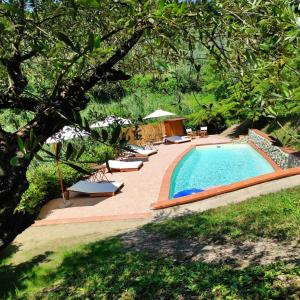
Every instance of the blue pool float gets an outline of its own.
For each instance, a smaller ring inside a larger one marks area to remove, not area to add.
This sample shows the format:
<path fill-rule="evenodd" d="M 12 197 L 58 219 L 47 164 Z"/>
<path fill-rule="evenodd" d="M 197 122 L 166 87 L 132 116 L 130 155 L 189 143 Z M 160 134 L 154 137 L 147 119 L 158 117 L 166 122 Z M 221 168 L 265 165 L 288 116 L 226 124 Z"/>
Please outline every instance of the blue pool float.
<path fill-rule="evenodd" d="M 177 198 L 193 194 L 204 191 L 204 189 L 194 188 L 190 189 L 183 190 L 177 193 L 173 196 L 173 198 Z"/>

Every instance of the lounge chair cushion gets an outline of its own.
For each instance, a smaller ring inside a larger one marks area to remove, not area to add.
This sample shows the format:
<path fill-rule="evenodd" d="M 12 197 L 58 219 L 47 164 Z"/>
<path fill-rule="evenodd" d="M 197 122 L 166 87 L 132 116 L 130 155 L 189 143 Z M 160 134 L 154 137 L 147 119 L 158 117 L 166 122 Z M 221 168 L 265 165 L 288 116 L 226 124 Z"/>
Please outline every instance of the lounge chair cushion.
<path fill-rule="evenodd" d="M 76 183 L 67 189 L 67 190 L 71 191 L 84 193 L 91 194 L 99 194 L 104 193 L 102 194 L 110 193 L 114 193 L 118 191 L 123 185 L 123 183 L 121 182 L 112 181 L 94 182 L 82 180 Z"/>
<path fill-rule="evenodd" d="M 153 149 L 142 149 L 138 150 L 134 150 L 139 154 L 147 156 L 157 153 L 157 150 Z"/>
<path fill-rule="evenodd" d="M 191 141 L 191 138 L 186 136 L 170 136 L 172 137 L 167 137 L 166 140 L 171 143 L 182 143 Z"/>
<path fill-rule="evenodd" d="M 124 169 L 128 170 L 129 169 L 134 169 L 132 170 L 139 169 L 143 164 L 143 162 L 141 161 L 129 161 L 131 162 L 123 161 L 113 160 L 109 160 L 108 163 L 110 168 L 113 169 L 121 170 Z"/>
<path fill-rule="evenodd" d="M 146 149 L 140 146 L 134 145 L 128 145 L 128 148 L 134 151 L 139 154 L 146 156 L 149 156 L 158 152 L 157 151 L 156 149 Z"/>
<path fill-rule="evenodd" d="M 129 148 L 137 153 L 145 156 L 149 156 L 158 152 L 157 151 L 156 149 L 146 149 L 142 147 L 134 145 L 128 145 Z"/>

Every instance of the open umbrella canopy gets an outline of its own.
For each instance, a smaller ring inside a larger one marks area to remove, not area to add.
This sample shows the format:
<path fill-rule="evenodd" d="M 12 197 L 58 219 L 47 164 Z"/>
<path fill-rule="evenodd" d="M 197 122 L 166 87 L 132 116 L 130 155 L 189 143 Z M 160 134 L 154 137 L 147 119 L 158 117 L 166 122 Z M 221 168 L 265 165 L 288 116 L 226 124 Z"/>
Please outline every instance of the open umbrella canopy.
<path fill-rule="evenodd" d="M 143 119 L 158 118 L 162 117 L 176 115 L 173 113 L 169 112 L 159 109 L 157 110 L 143 118 Z"/>
<path fill-rule="evenodd" d="M 69 126 L 64 126 L 62 130 L 61 130 L 51 137 L 46 140 L 47 145 L 48 144 L 52 144 L 76 138 L 85 137 L 90 135 L 91 134 L 86 131 L 82 130 L 80 130 L 77 128 Z"/>
<path fill-rule="evenodd" d="M 128 125 L 132 124 L 131 120 L 119 117 L 114 116 L 110 116 L 106 118 L 102 121 L 99 121 L 91 125 L 90 127 L 93 128 L 109 127 L 111 125 L 115 124 L 124 125 Z"/>

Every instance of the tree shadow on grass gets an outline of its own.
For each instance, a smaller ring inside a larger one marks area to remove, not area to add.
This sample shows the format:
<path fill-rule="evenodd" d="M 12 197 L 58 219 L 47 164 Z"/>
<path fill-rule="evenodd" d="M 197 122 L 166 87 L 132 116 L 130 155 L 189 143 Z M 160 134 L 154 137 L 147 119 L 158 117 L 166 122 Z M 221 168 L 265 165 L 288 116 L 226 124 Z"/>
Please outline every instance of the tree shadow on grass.
<path fill-rule="evenodd" d="M 249 266 L 266 265 L 280 261 L 300 265 L 300 240 L 293 240 L 288 243 L 281 243 L 275 240 L 262 238 L 251 241 L 247 240 L 237 240 L 231 239 L 216 240 L 205 238 L 169 238 L 163 234 L 155 232 L 151 232 L 142 229 L 124 234 L 120 237 L 125 247 L 130 250 L 137 251 L 146 251 L 159 256 L 166 257 L 170 257 L 179 263 L 201 262 L 217 264 L 225 264 L 229 266 L 233 269 L 242 269 Z"/>
<path fill-rule="evenodd" d="M 35 256 L 31 260 L 14 265 L 14 264 L 8 262 L 3 264 L 0 268 L 0 299 L 7 299 L 8 295 L 13 295 L 18 290 L 22 290 L 24 287 L 24 280 L 34 276 L 33 269 L 35 267 L 39 264 L 47 261 L 47 257 L 54 252 L 48 251 L 43 254 Z M 11 245 L 4 250 L 11 254 L 15 253 L 19 246 Z M 1 255 L 5 256 L 5 254 L 1 253 Z"/>
<path fill-rule="evenodd" d="M 76 252 L 70 253 L 65 257 L 61 265 L 52 273 L 45 276 L 45 287 L 34 297 L 52 299 L 81 299 L 85 298 L 92 299 L 194 299 L 198 298 L 211 299 L 222 299 L 226 297 L 234 299 L 250 299 L 285 298 L 297 292 L 297 285 L 278 285 L 278 275 L 296 278 L 298 269 L 289 269 L 283 264 L 279 264 L 264 266 L 251 266 L 241 270 L 233 269 L 229 265 L 223 264 L 205 263 L 197 261 L 193 262 L 183 262 L 179 263 L 171 257 L 164 257 L 158 254 L 145 251 L 134 251 L 124 248 L 118 239 L 110 239 L 90 244 Z"/>
<path fill-rule="evenodd" d="M 14 244 L 10 244 L 10 245 L 6 247 L 6 248 L 1 251 L 0 252 L 0 265 L 8 259 L 19 250 L 19 245 Z"/>
<path fill-rule="evenodd" d="M 235 269 L 231 262 L 223 263 L 207 263 L 202 260 L 180 259 L 180 255 L 184 255 L 184 248 L 187 244 L 181 246 L 182 251 L 177 252 L 178 258 L 163 248 L 164 240 L 158 243 L 147 233 L 142 229 L 123 235 L 114 238 L 88 244 L 64 255 L 62 262 L 57 268 L 51 271 L 43 269 L 39 264 L 46 261 L 51 252 L 47 252 L 19 265 L 6 265 L 0 272 L 1 291 L 0 298 L 6 299 L 8 295 L 13 299 L 105 299 L 194 299 L 198 298 L 211 299 L 221 298 L 248 299 L 287 298 L 291 295 L 297 295 L 298 290 L 297 281 L 299 277 L 300 268 L 282 263 L 264 265 L 253 265 L 240 269 Z M 162 246 L 162 251 L 157 251 L 152 248 L 138 248 L 137 244 L 142 245 L 148 238 L 148 243 L 157 243 L 158 248 Z M 32 295 L 23 280 L 31 281 L 31 285 L 41 287 L 39 294 Z M 133 240 L 135 247 L 129 247 L 124 244 L 124 239 Z"/>

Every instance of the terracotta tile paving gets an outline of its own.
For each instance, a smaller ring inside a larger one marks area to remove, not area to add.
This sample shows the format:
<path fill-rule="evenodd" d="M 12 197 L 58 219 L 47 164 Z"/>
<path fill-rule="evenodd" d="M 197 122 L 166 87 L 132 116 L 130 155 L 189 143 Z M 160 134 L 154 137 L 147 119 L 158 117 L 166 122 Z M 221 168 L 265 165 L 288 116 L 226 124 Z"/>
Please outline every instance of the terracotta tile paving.
<path fill-rule="evenodd" d="M 207 138 L 199 138 L 195 139 L 191 142 L 175 145 L 162 145 L 158 146 L 158 153 L 150 157 L 148 162 L 145 162 L 143 167 L 138 171 L 108 174 L 108 179 L 124 182 L 124 186 L 119 194 L 109 198 L 101 197 L 93 198 L 71 193 L 71 207 L 61 208 L 62 204 L 62 199 L 54 199 L 47 203 L 42 209 L 39 217 L 42 221 L 37 221 L 35 225 L 57 224 L 61 223 L 91 221 L 124 219 L 125 218 L 143 218 L 151 216 L 151 203 L 156 202 L 159 196 L 162 180 L 167 169 L 178 156 L 193 145 L 198 144 L 214 144 L 230 142 L 230 139 L 216 135 L 212 135 Z"/>

